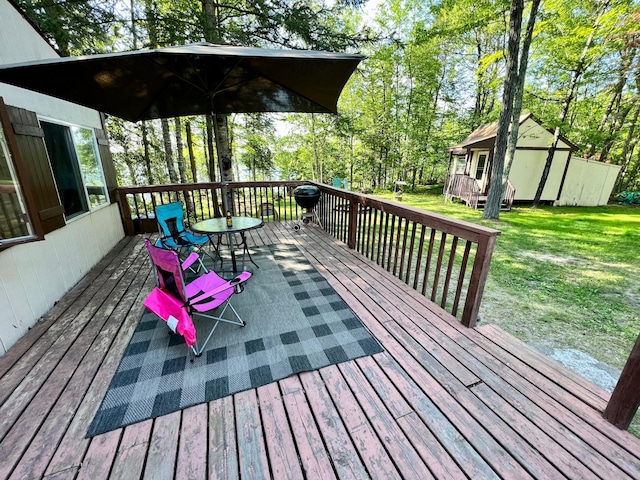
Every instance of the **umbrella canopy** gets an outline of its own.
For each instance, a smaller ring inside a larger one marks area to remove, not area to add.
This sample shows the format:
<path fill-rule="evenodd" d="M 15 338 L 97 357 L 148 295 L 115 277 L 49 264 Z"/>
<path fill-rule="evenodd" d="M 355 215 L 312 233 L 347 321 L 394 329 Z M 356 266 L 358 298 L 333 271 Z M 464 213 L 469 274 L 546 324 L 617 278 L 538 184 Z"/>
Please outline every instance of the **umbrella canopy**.
<path fill-rule="evenodd" d="M 213 113 L 218 114 L 260 112 L 304 112 L 337 113 L 337 100 L 345 84 L 363 57 L 359 55 L 297 50 L 278 50 L 228 46 L 201 43 L 189 45 L 109 54 L 51 59 L 0 66 L 0 82 L 25 88 L 79 104 L 131 121 Z"/>

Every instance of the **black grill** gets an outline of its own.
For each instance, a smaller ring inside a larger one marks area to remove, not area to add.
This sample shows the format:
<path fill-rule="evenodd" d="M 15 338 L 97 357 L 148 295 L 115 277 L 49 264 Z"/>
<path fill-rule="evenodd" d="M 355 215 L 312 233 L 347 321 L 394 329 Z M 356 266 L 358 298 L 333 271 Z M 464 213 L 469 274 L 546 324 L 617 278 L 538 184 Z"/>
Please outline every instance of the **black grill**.
<path fill-rule="evenodd" d="M 313 185 L 302 185 L 294 188 L 293 194 L 297 204 L 301 207 L 305 209 L 310 210 L 314 208 L 318 202 L 320 198 L 320 190 L 317 186 Z"/>

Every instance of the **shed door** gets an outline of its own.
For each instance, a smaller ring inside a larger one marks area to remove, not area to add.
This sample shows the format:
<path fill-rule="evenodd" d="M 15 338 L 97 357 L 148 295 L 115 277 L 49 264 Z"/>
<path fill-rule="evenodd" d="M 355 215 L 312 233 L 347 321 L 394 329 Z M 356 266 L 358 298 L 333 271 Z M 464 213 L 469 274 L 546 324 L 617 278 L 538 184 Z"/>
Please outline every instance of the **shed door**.
<path fill-rule="evenodd" d="M 478 159 L 476 167 L 475 177 L 481 185 L 483 180 L 487 163 L 487 159 L 488 155 L 487 153 L 482 153 L 478 155 Z"/>

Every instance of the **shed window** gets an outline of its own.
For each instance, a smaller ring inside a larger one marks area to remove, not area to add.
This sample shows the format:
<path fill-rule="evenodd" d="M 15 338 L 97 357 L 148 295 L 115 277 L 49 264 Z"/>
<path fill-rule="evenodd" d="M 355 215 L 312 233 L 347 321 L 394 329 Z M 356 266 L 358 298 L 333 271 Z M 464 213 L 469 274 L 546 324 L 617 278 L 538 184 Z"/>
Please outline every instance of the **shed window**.
<path fill-rule="evenodd" d="M 67 219 L 72 218 L 107 203 L 107 195 L 104 177 L 100 163 L 97 145 L 93 130 L 76 126 L 63 125 L 41 120 L 41 126 L 44 132 L 45 142 L 61 202 Z"/>
<path fill-rule="evenodd" d="M 26 204 L 21 187 L 18 180 L 8 143 L 2 126 L 0 123 L 0 243 L 7 240 L 18 240 L 33 236 L 33 227 L 27 211 Z"/>
<path fill-rule="evenodd" d="M 486 164 L 487 154 L 479 154 L 478 159 L 478 161 L 476 169 L 476 174 L 475 176 L 476 180 L 482 180 L 483 177 Z"/>

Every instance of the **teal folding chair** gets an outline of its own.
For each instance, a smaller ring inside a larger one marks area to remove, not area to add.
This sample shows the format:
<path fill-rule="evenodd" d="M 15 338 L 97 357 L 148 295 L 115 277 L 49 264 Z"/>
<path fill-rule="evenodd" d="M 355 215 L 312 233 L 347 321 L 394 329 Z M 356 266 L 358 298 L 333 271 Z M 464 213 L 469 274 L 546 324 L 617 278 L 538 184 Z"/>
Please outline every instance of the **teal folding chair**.
<path fill-rule="evenodd" d="M 222 259 L 219 253 L 219 236 L 215 241 L 206 235 L 196 235 L 185 228 L 183 204 L 180 201 L 162 205 L 155 206 L 155 214 L 161 236 L 156 243 L 156 247 L 172 250 L 176 251 L 182 259 L 186 258 L 191 252 L 196 251 L 204 253 L 212 259 L 214 263 L 219 260 L 222 267 Z M 197 271 L 201 269 L 208 271 L 200 256 Z M 210 243 L 214 255 L 211 255 L 205 248 L 206 243 Z"/>

